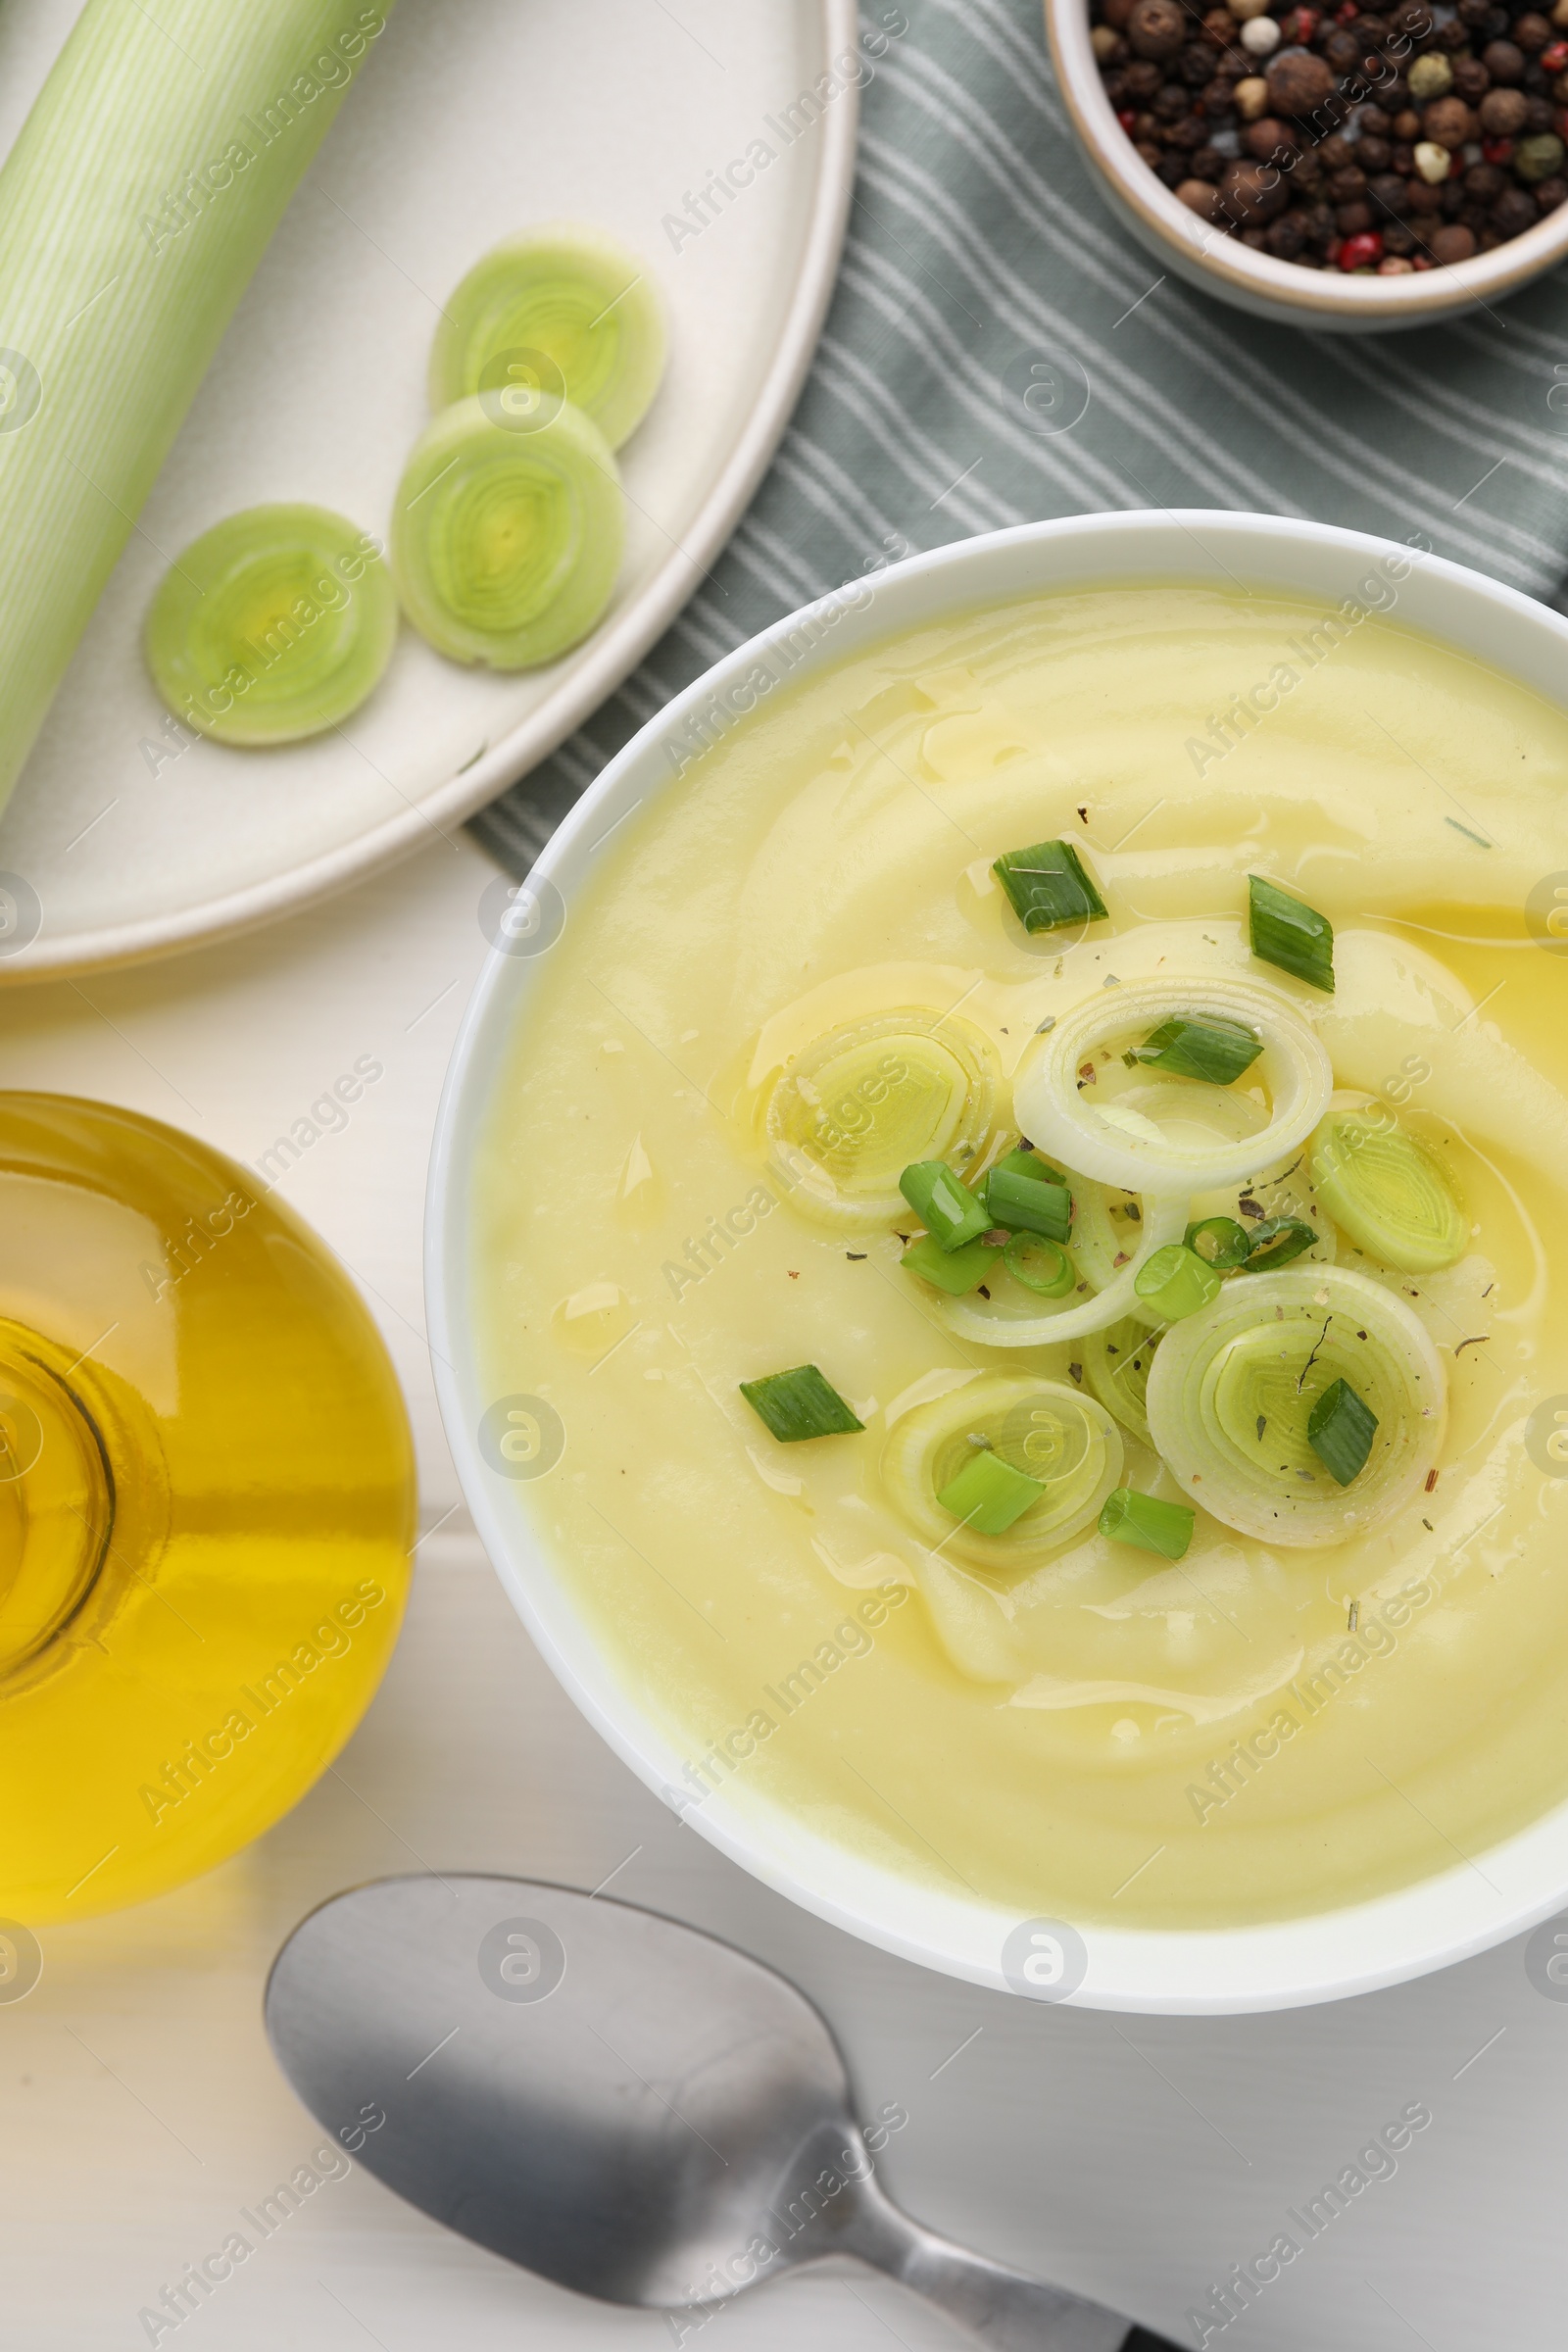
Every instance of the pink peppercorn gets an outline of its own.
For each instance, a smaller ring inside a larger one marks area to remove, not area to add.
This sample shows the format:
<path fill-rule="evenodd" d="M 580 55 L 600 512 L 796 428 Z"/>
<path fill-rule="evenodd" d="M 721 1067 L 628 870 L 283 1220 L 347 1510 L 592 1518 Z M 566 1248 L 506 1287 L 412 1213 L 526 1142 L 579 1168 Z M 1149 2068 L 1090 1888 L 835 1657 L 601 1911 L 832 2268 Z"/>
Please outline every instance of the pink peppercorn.
<path fill-rule="evenodd" d="M 1367 231 L 1348 237 L 1341 246 L 1337 259 L 1340 270 L 1348 272 L 1377 265 L 1383 258 L 1384 248 L 1381 233 L 1374 231 Z"/>
<path fill-rule="evenodd" d="M 1500 137 L 1482 141 L 1482 152 L 1485 163 L 1495 166 L 1507 166 L 1512 160 L 1514 145 L 1513 139 Z"/>
<path fill-rule="evenodd" d="M 1130 137 L 1133 132 L 1137 118 L 1136 111 L 1131 109 L 1118 111 L 1116 119 L 1123 129 Z"/>
<path fill-rule="evenodd" d="M 1540 62 L 1547 73 L 1558 74 L 1568 65 L 1568 41 L 1556 40 L 1541 53 Z"/>
<path fill-rule="evenodd" d="M 1335 22 L 1342 25 L 1349 24 L 1362 13 L 1357 0 L 1342 0 L 1342 4 L 1335 10 Z"/>

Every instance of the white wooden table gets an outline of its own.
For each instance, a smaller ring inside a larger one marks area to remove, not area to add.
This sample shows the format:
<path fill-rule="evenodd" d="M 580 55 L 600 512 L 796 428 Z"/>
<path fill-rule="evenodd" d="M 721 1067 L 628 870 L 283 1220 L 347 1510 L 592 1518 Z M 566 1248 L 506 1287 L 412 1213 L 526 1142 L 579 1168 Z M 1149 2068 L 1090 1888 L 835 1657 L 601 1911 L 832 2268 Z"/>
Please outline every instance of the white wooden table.
<path fill-rule="evenodd" d="M 835 2025 L 867 2106 L 898 2100 L 910 2118 L 882 2158 L 891 2189 L 931 2225 L 1101 2296 L 1186 2341 L 1185 2310 L 1292 2225 L 1287 2219 L 1409 2102 L 1425 2102 L 1435 2119 L 1224 2335 L 1227 2345 L 1457 2352 L 1561 2338 L 1556 2252 L 1568 2164 L 1568 2009 L 1531 1988 L 1517 1944 L 1400 1991 L 1297 2014 L 1232 2021 L 1124 2020 L 1028 2004 L 914 1970 L 827 1929 L 752 1882 L 660 1805 L 588 1731 L 532 1652 L 466 1524 L 439 1427 L 422 1337 L 419 1214 L 426 1152 L 452 1035 L 485 950 L 474 911 L 491 867 L 461 838 L 287 925 L 177 962 L 8 996 L 0 1011 L 0 1085 L 75 1091 L 145 1109 L 252 1161 L 361 1053 L 382 1059 L 386 1078 L 283 1178 L 286 1195 L 341 1253 L 363 1285 L 401 1371 L 418 1438 L 424 1528 L 412 1612 L 386 1685 L 337 1770 L 260 1844 L 191 1887 L 122 1915 L 49 1931 L 46 1975 L 30 1998 L 0 2013 L 0 2352 L 116 2352 L 150 2340 L 139 2315 L 321 2142 L 271 2062 L 260 2024 L 260 1991 L 273 1950 L 304 1910 L 341 1886 L 420 1865 L 510 1871 L 612 1890 L 728 1936 L 798 1979 Z M 662 2320 L 579 2301 L 441 2231 L 360 2172 L 324 2183 L 174 2334 L 183 2352 L 501 2351 L 522 2345 L 608 2347 L 671 2341 Z M 956 2345 L 944 2321 L 849 2265 L 792 2277 L 741 2299 L 693 2339 L 709 2352 Z"/>

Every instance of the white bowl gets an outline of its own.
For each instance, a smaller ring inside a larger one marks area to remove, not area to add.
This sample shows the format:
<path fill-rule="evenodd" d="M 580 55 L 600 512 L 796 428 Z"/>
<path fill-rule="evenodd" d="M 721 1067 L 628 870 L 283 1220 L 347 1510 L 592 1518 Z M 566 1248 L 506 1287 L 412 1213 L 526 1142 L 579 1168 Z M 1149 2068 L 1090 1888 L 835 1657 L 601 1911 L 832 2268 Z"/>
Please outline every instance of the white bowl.
<path fill-rule="evenodd" d="M 607 768 L 553 838 L 537 865 L 570 905 L 592 867 L 597 848 L 625 814 L 679 791 L 668 739 L 791 632 L 799 679 L 890 636 L 1007 597 L 1139 580 L 1245 585 L 1340 601 L 1391 545 L 1351 531 L 1273 517 L 1202 512 L 1090 515 L 1022 526 L 914 557 L 778 624 L 720 662 L 649 724 Z M 1465 1958 L 1533 1925 L 1568 1903 L 1568 1804 L 1469 1863 L 1364 1904 L 1277 1924 L 1210 1933 L 1085 1929 L 1087 1972 L 1072 2001 L 1112 2010 L 1210 2014 L 1306 2004 L 1377 1988 Z M 466 1012 L 438 1117 L 428 1200 L 426 1268 L 430 1336 L 442 1411 L 466 1494 L 488 1551 L 534 1641 L 576 1704 L 628 1765 L 667 1802 L 685 1763 L 669 1737 L 624 1690 L 519 1504 L 519 1488 L 487 1468 L 478 1444 L 479 1421 L 494 1400 L 482 1390 L 473 1321 L 471 1177 L 509 1035 L 541 970 L 537 958 L 493 953 Z M 745 1809 L 718 1790 L 686 1817 L 731 1858 L 807 1909 L 887 1950 L 989 1987 L 1028 1988 L 1003 1966 L 1004 1944 L 1033 1922 L 899 1877 L 824 1839 L 803 1820 Z M 1568 622 L 1533 600 L 1451 563 L 1419 553 L 1398 591 L 1400 622 L 1450 641 L 1560 706 L 1568 704 Z"/>
<path fill-rule="evenodd" d="M 1307 269 L 1253 250 L 1197 219 L 1142 160 L 1114 114 L 1092 49 L 1087 0 L 1044 0 L 1047 31 L 1060 88 L 1073 125 L 1118 217 L 1161 265 L 1219 299 L 1273 321 L 1332 331 L 1372 332 L 1422 325 L 1463 315 L 1513 294 L 1568 254 L 1568 203 L 1505 244 L 1461 263 L 1393 277 Z"/>

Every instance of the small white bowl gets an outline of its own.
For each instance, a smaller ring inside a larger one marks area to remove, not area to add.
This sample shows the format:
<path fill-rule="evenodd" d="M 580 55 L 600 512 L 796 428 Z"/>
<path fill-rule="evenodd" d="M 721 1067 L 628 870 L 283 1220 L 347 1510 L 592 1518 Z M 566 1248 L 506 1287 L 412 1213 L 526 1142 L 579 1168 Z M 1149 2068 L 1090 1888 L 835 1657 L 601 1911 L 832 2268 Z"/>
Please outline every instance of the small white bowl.
<path fill-rule="evenodd" d="M 1277 322 L 1350 333 L 1377 332 L 1427 324 L 1493 304 L 1517 291 L 1568 254 L 1568 203 L 1508 243 L 1467 261 L 1392 278 L 1306 269 L 1260 253 L 1212 228 L 1182 205 L 1139 156 L 1111 107 L 1090 42 L 1091 25 L 1086 0 L 1044 0 L 1046 26 L 1056 74 L 1072 122 L 1117 216 L 1163 266 L 1218 299 Z"/>
<path fill-rule="evenodd" d="M 1304 521 L 1202 511 L 1096 514 L 1023 526 L 921 554 L 794 615 L 736 651 L 663 710 L 609 765 L 553 838 L 536 867 L 571 907 L 611 831 L 640 804 L 646 819 L 681 789 L 668 746 L 699 710 L 741 684 L 758 658 L 789 636 L 796 679 L 817 672 L 886 637 L 1008 598 L 1106 584 L 1199 579 L 1341 601 L 1376 561 L 1409 554 L 1369 536 Z M 539 959 L 495 952 L 467 1008 L 438 1117 L 427 1204 L 426 1274 L 430 1338 L 442 1411 L 464 1490 L 488 1551 L 535 1642 L 578 1706 L 626 1763 L 667 1802 L 686 1763 L 663 1730 L 625 1690 L 519 1503 L 519 1488 L 485 1466 L 479 1424 L 494 1400 L 481 1386 L 473 1312 L 485 1274 L 475 1263 L 473 1179 L 509 1036 L 542 971 Z M 1568 1803 L 1480 1857 L 1401 1890 L 1349 1908 L 1255 1928 L 1192 1933 L 1085 1929 L 1087 1972 L 1074 2003 L 1114 2010 L 1210 2015 L 1307 2004 L 1389 1985 L 1472 1955 L 1537 1923 L 1568 1903 Z M 885 1949 L 980 1984 L 1028 1990 L 1003 1950 L 1035 1923 L 900 1877 L 827 1840 L 801 1819 L 750 1810 L 720 1789 L 685 1817 L 740 1865 L 810 1911 Z M 1399 584 L 1399 620 L 1514 676 L 1555 707 L 1568 707 L 1568 621 L 1530 598 L 1446 561 L 1420 555 Z"/>

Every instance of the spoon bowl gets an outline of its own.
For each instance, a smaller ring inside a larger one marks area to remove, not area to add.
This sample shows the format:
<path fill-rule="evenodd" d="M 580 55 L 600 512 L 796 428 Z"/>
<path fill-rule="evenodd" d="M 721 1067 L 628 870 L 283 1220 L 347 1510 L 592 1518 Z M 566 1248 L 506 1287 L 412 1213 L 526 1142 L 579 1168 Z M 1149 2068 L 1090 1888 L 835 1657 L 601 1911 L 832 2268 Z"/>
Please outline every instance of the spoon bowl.
<path fill-rule="evenodd" d="M 277 1956 L 266 1994 L 267 2027 L 280 2065 L 309 2110 L 365 2168 L 418 2209 L 502 2256 L 576 2291 L 626 2305 L 701 2312 L 759 2279 L 836 2252 L 855 2254 L 924 2293 L 1000 2352 L 1120 2352 L 1159 2343 L 1109 2311 L 952 2246 L 903 2216 L 877 2183 L 872 2141 L 856 2120 L 844 2062 L 819 2013 L 784 1979 L 725 1943 L 644 1910 L 557 1886 L 507 1878 L 417 1876 L 381 1881 L 332 1898 L 300 1924 Z"/>

